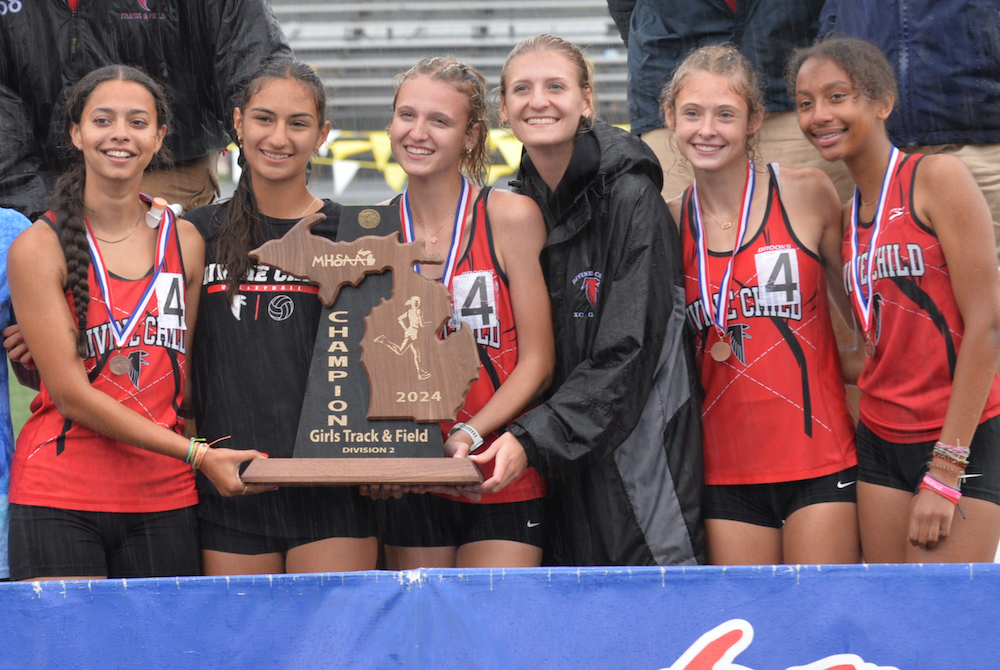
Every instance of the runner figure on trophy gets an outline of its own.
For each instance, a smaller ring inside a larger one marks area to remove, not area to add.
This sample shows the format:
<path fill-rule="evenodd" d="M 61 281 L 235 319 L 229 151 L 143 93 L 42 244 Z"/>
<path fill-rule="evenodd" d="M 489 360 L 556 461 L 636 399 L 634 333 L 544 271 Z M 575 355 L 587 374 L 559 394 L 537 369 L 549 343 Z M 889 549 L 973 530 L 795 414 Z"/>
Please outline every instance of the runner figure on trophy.
<path fill-rule="evenodd" d="M 383 333 L 375 338 L 375 342 L 384 344 L 396 354 L 402 356 L 408 349 L 412 351 L 419 380 L 428 380 L 432 374 L 421 367 L 421 352 L 416 343 L 420 329 L 433 324 L 424 321 L 420 307 L 420 297 L 413 295 L 405 303 L 408 307 L 407 311 L 398 317 L 397 321 L 404 330 L 404 339 L 402 343 L 398 344 L 386 341 L 386 337 Z"/>

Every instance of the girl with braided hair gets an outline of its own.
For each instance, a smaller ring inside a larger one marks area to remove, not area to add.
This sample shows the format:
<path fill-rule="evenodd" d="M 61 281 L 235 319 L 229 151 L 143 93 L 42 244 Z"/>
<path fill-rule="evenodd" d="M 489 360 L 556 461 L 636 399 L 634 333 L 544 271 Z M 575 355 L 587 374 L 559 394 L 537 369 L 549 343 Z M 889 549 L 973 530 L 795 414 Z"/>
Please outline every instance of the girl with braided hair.
<path fill-rule="evenodd" d="M 199 468 L 224 496 L 258 491 L 241 483 L 237 467 L 260 453 L 216 448 L 184 438 L 178 412 L 183 400 L 185 355 L 194 328 L 205 248 L 195 227 L 170 215 L 150 216 L 150 200 L 139 193 L 143 172 L 151 163 L 166 160 L 161 143 L 167 131 L 168 111 L 162 89 L 141 71 L 125 66 L 107 66 L 89 73 L 72 89 L 64 108 L 64 148 L 69 166 L 57 183 L 53 208 L 12 244 L 8 259 L 10 290 L 25 342 L 41 375 L 41 390 L 18 440 L 11 476 L 11 577 L 17 579 L 136 577 L 198 574 L 199 564 L 195 509 L 198 500 L 192 468 Z"/>

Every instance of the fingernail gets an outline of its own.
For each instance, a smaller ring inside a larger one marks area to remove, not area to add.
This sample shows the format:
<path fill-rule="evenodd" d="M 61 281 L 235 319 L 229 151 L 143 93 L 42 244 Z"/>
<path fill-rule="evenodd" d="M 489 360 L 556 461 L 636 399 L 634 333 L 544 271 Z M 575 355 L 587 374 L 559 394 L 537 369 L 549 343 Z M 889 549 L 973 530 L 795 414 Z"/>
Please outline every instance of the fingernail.
<path fill-rule="evenodd" d="M 269 458 L 269 455 L 267 453 L 261 452 L 262 457 L 265 458 Z"/>

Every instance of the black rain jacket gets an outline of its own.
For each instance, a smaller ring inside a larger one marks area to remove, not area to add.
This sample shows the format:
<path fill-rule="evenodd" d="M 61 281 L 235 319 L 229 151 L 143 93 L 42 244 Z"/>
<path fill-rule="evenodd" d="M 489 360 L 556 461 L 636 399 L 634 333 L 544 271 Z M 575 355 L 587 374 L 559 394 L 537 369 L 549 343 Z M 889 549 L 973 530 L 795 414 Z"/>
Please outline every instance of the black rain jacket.
<path fill-rule="evenodd" d="M 198 158 L 229 145 L 233 111 L 241 87 L 268 55 L 292 53 L 266 0 L 80 0 L 75 13 L 65 0 L 33 0 L 6 4 L 7 10 L 0 18 L 0 206 L 15 209 L 32 218 L 45 210 L 57 170 L 56 147 L 63 104 L 71 87 L 91 70 L 110 64 L 136 65 L 165 86 L 172 99 L 173 120 L 165 141 L 177 162 Z"/>
<path fill-rule="evenodd" d="M 525 156 L 515 189 L 537 201 L 545 217 L 549 235 L 540 257 L 551 300 L 557 357 L 550 397 L 514 422 L 511 431 L 524 447 L 530 464 L 548 478 L 550 494 L 549 534 L 553 542 L 545 561 L 558 565 L 690 565 L 705 561 L 700 509 L 703 480 L 700 421 L 701 400 L 691 345 L 684 332 L 683 277 L 679 235 L 661 195 L 662 173 L 654 154 L 643 142 L 599 120 L 592 131 L 580 136 L 569 168 L 553 195 Z"/>

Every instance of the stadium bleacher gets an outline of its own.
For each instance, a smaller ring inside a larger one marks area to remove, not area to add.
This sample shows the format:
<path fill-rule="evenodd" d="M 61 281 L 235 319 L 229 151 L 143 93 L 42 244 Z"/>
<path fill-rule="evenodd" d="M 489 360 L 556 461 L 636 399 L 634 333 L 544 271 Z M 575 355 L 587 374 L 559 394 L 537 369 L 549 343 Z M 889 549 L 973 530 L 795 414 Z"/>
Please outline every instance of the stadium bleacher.
<path fill-rule="evenodd" d="M 602 0 L 436 0 L 425 2 L 363 2 L 340 0 L 295 1 L 271 0 L 272 6 L 298 58 L 313 65 L 325 83 L 335 127 L 347 131 L 369 131 L 384 128 L 391 118 L 392 76 L 411 67 L 423 56 L 450 53 L 484 73 L 492 90 L 499 84 L 499 72 L 508 53 L 522 38 L 541 32 L 552 32 L 584 47 L 594 64 L 601 115 L 612 123 L 627 123 L 626 80 L 627 52 Z"/>

